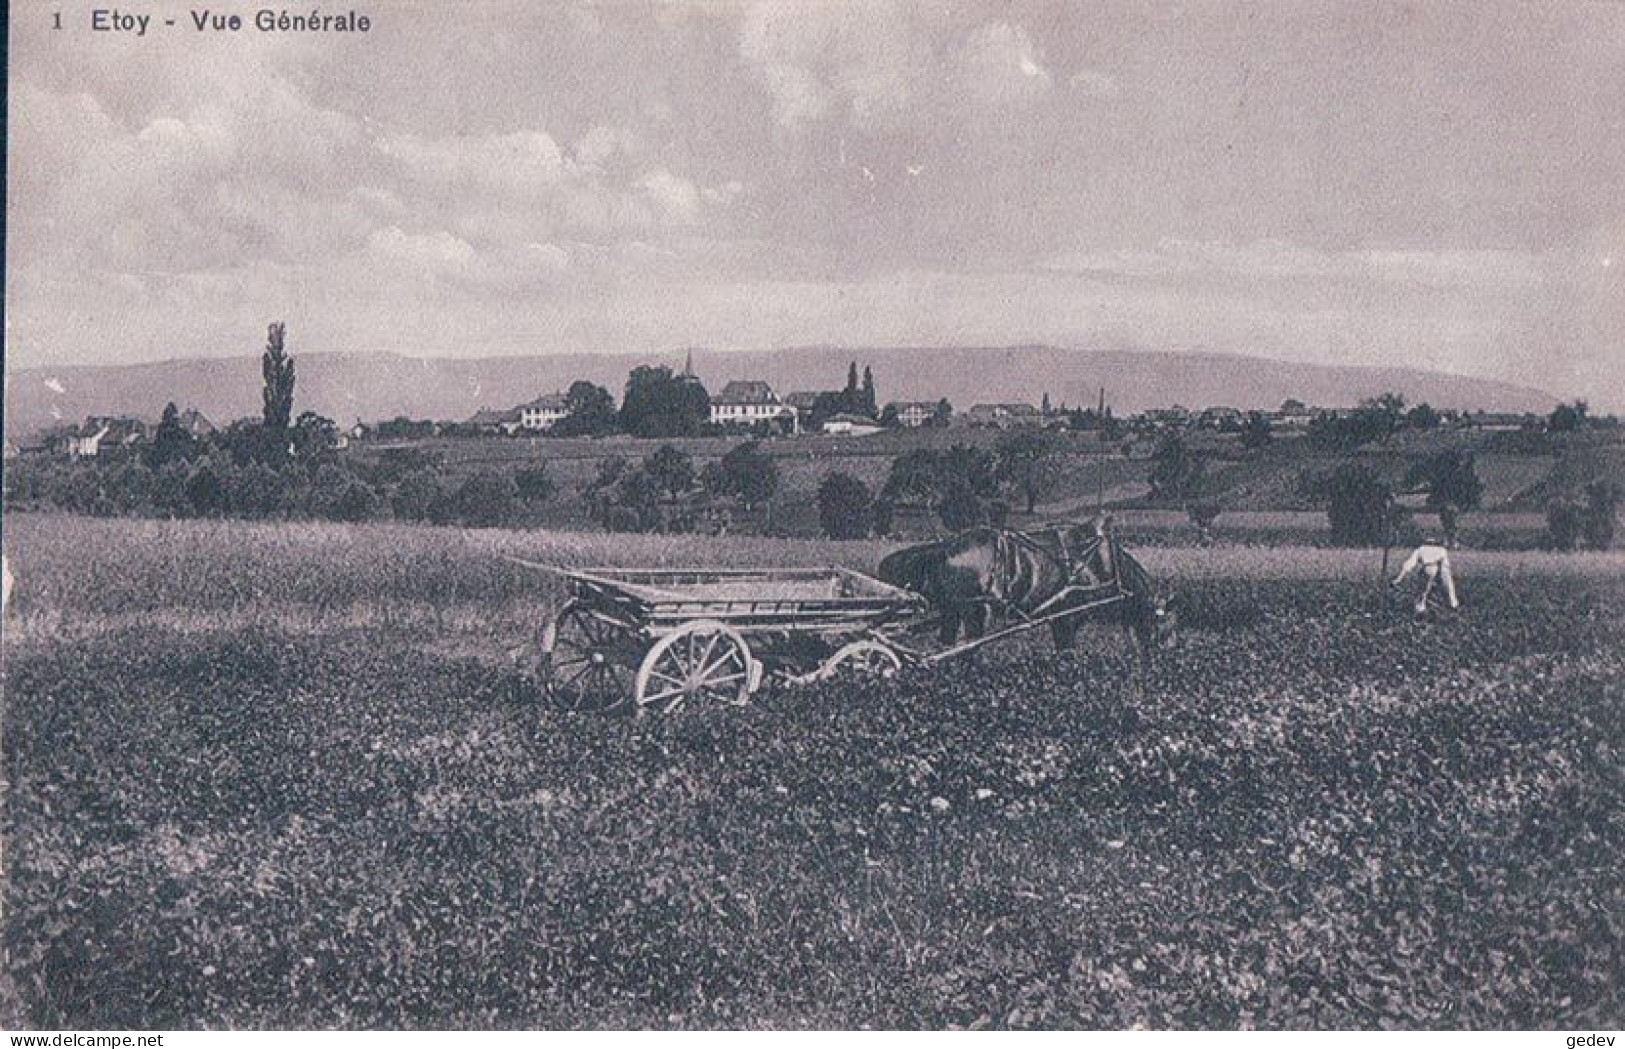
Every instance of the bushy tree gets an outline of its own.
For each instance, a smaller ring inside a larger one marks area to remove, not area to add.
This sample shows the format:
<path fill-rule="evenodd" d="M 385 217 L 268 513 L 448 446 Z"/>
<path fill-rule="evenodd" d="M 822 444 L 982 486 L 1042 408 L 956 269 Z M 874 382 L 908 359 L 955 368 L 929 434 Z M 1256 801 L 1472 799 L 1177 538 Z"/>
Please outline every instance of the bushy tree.
<path fill-rule="evenodd" d="M 1240 442 L 1245 449 L 1257 449 L 1268 445 L 1273 439 L 1273 426 L 1268 416 L 1264 412 L 1254 411 L 1249 413 L 1241 433 Z"/>
<path fill-rule="evenodd" d="M 203 517 L 223 516 L 229 509 L 225 487 L 217 470 L 212 462 L 204 461 L 192 472 L 185 483 L 185 495 L 192 516 Z"/>
<path fill-rule="evenodd" d="M 450 501 L 451 516 L 460 522 L 476 527 L 494 527 L 509 523 L 517 510 L 518 490 L 513 478 L 507 474 L 489 470 L 481 470 L 467 477 L 454 492 Z"/>
<path fill-rule="evenodd" d="M 1547 526 L 1546 545 L 1551 549 L 1562 551 L 1578 550 L 1584 530 L 1585 516 L 1581 507 L 1568 500 L 1558 500 L 1548 506 L 1546 513 Z"/>
<path fill-rule="evenodd" d="M 639 366 L 630 373 L 619 415 L 620 428 L 635 436 L 656 438 L 696 435 L 708 421 L 710 408 L 709 395 L 698 381 L 688 377 L 674 375 L 669 367 L 662 366 Z"/>
<path fill-rule="evenodd" d="M 1361 464 L 1345 464 L 1338 467 L 1326 482 L 1327 513 L 1333 540 L 1342 545 L 1379 545 L 1388 541 L 1392 495 L 1390 488 L 1373 470 Z"/>
<path fill-rule="evenodd" d="M 969 481 L 952 476 L 940 485 L 938 500 L 935 507 L 939 519 L 946 528 L 956 532 L 981 525 L 997 523 L 1003 519 L 1003 506 L 985 497 Z"/>
<path fill-rule="evenodd" d="M 1616 529 L 1618 508 L 1622 496 L 1619 487 L 1606 479 L 1590 482 L 1585 490 L 1586 498 L 1582 529 L 1587 547 L 1594 550 L 1608 550 L 1612 545 Z"/>
<path fill-rule="evenodd" d="M 1188 518 L 1197 530 L 1200 538 L 1204 541 L 1211 540 L 1213 527 L 1223 511 L 1222 503 L 1212 500 L 1190 502 L 1186 508 Z"/>
<path fill-rule="evenodd" d="M 551 432 L 559 436 L 597 436 L 614 432 L 617 424 L 617 414 L 613 396 L 607 389 L 584 380 L 578 380 L 571 385 L 565 395 L 567 415 L 552 426 Z"/>
<path fill-rule="evenodd" d="M 306 459 L 316 458 L 337 448 L 339 437 L 338 428 L 333 421 L 313 411 L 307 411 L 300 414 L 293 427 L 291 442 L 296 456 Z"/>
<path fill-rule="evenodd" d="M 173 462 L 185 462 L 197 453 L 197 443 L 191 434 L 180 423 L 178 410 L 174 402 L 167 403 L 145 456 L 148 466 L 155 470 Z"/>
<path fill-rule="evenodd" d="M 664 443 L 645 459 L 643 469 L 655 483 L 669 498 L 674 499 L 693 488 L 696 478 L 691 455 L 672 445 Z"/>
<path fill-rule="evenodd" d="M 1586 426 L 1589 405 L 1581 399 L 1571 403 L 1561 404 L 1549 414 L 1547 421 L 1547 429 L 1554 433 L 1573 432 Z"/>
<path fill-rule="evenodd" d="M 1188 452 L 1182 437 L 1175 435 L 1162 440 L 1152 455 L 1152 470 L 1147 478 L 1155 496 L 1180 500 L 1188 499 L 1196 488 L 1205 471 L 1205 463 L 1199 455 Z"/>
<path fill-rule="evenodd" d="M 614 497 L 605 504 L 603 511 L 606 526 L 615 531 L 653 531 L 661 525 L 659 503 L 662 485 L 643 467 L 624 469 L 614 483 Z"/>
<path fill-rule="evenodd" d="M 295 487 L 288 471 L 274 469 L 263 462 L 250 462 L 243 464 L 235 464 L 225 473 L 224 482 L 233 514 L 250 518 L 267 518 L 288 515 L 293 509 L 291 495 Z"/>
<path fill-rule="evenodd" d="M 526 503 L 535 503 L 544 502 L 552 497 L 555 487 L 544 462 L 521 467 L 514 475 L 514 479 L 518 498 Z"/>
<path fill-rule="evenodd" d="M 1014 431 L 1000 439 L 996 449 L 998 476 L 1024 499 L 1026 512 L 1032 514 L 1038 499 L 1052 488 L 1059 474 L 1057 447 L 1054 437 L 1044 430 L 1026 428 Z"/>
<path fill-rule="evenodd" d="M 373 518 L 378 512 L 380 504 L 377 494 L 370 485 L 343 467 L 331 463 L 320 466 L 311 480 L 307 505 L 312 516 L 327 520 L 346 522 L 361 522 Z"/>
<path fill-rule="evenodd" d="M 929 421 L 929 425 L 935 428 L 946 428 L 951 424 L 953 409 L 947 398 L 941 398 L 934 409 Z"/>
<path fill-rule="evenodd" d="M 1476 473 L 1473 456 L 1454 450 L 1446 450 L 1432 455 L 1412 465 L 1405 476 L 1405 487 L 1427 491 L 1427 505 L 1438 514 L 1448 545 L 1454 545 L 1459 529 L 1460 513 L 1480 506 L 1484 486 Z"/>
<path fill-rule="evenodd" d="M 820 525 L 824 534 L 831 539 L 860 539 L 868 536 L 872 515 L 872 499 L 868 488 L 862 481 L 843 472 L 834 472 L 826 475 L 819 487 L 817 497 Z"/>
<path fill-rule="evenodd" d="M 434 470 L 425 468 L 413 471 L 402 476 L 396 484 L 390 496 L 391 510 L 398 519 L 413 521 L 435 521 L 444 511 L 444 489 L 440 475 Z"/>
<path fill-rule="evenodd" d="M 738 498 L 748 511 L 772 499 L 778 487 L 779 476 L 776 464 L 772 458 L 761 451 L 761 446 L 755 442 L 747 442 L 732 449 L 718 461 L 707 485 L 708 489 L 717 495 Z"/>
<path fill-rule="evenodd" d="M 986 521 L 998 495 L 999 479 L 997 460 L 986 450 L 975 446 L 957 444 L 945 450 L 913 449 L 894 459 L 881 497 L 892 504 L 928 505 L 937 512 L 946 527 L 956 530 Z"/>
<path fill-rule="evenodd" d="M 1405 422 L 1409 427 L 1419 430 L 1430 430 L 1435 429 L 1441 424 L 1441 418 L 1438 412 L 1427 403 L 1423 402 L 1410 409 L 1405 416 Z"/>

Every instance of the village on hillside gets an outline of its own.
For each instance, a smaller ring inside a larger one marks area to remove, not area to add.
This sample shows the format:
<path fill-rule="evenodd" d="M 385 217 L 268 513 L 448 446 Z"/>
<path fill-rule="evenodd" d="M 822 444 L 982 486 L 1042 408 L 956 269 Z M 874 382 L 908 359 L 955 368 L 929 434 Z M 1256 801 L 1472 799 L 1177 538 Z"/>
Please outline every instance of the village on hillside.
<path fill-rule="evenodd" d="M 687 392 L 681 424 L 647 427 L 636 426 L 606 388 L 582 381 L 510 407 L 481 406 L 465 419 L 353 419 L 348 424 L 319 417 L 308 420 L 328 434 L 331 447 L 342 451 L 353 441 L 406 442 L 438 438 L 505 438 L 547 436 L 744 436 L 788 438 L 819 434 L 866 438 L 889 430 L 1030 427 L 1140 438 L 1194 430 L 1239 435 L 1249 430 L 1284 435 L 1302 434 L 1358 416 L 1360 406 L 1315 406 L 1290 398 L 1274 406 L 1213 405 L 1189 407 L 1176 403 L 1116 417 L 1103 388 L 1095 405 L 1056 403 L 1041 390 L 1038 402 L 989 402 L 957 407 L 946 399 L 879 402 L 873 373 L 853 362 L 846 385 L 838 389 L 781 392 L 760 378 L 730 378 L 712 394 L 694 373 L 691 354 L 680 373 L 664 367 L 639 367 L 629 381 L 629 391 L 641 378 L 662 397 L 660 382 Z M 152 441 L 160 420 L 123 415 L 92 415 L 77 423 L 64 422 L 30 434 L 6 435 L 5 457 L 31 452 L 86 459 L 141 447 Z M 1541 431 L 1549 417 L 1529 412 L 1438 410 L 1421 403 L 1408 409 L 1408 421 L 1421 428 L 1441 427 L 1486 432 Z M 180 425 L 195 439 L 258 423 L 254 417 L 218 425 L 193 407 L 179 411 Z"/>

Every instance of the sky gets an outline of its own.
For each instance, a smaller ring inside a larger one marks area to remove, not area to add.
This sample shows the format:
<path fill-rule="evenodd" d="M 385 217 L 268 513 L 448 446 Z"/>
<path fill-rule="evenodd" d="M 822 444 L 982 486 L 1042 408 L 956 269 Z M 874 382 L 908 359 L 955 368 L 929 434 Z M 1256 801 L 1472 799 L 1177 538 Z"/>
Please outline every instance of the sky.
<path fill-rule="evenodd" d="M 705 2 L 354 1 L 369 33 L 197 33 L 183 3 L 126 3 L 153 17 L 145 36 L 91 31 L 92 4 L 21 0 L 11 5 L 7 229 L 7 367 L 257 354 L 270 319 L 287 321 L 290 350 L 452 356 L 766 348 L 799 345 L 1052 345 L 1239 353 L 1306 362 L 1416 366 L 1516 382 L 1625 407 L 1625 4 L 1097 2 Z M 251 19 L 255 6 L 209 8 Z"/>

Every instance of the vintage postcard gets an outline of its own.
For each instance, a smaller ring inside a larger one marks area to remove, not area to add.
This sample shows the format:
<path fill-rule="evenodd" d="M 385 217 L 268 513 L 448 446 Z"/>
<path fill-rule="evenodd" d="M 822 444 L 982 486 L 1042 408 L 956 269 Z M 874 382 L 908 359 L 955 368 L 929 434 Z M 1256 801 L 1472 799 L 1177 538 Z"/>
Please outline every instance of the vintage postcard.
<path fill-rule="evenodd" d="M 1537 1030 L 1600 1046 L 1625 1022 L 1625 615 L 1625 430 L 1625 5 L 1573 2 L 894 0 L 349 0 L 333 6 L 19 0 L 6 17 L 2 1027 L 48 1033 L 107 1031 L 652 1029 Z"/>

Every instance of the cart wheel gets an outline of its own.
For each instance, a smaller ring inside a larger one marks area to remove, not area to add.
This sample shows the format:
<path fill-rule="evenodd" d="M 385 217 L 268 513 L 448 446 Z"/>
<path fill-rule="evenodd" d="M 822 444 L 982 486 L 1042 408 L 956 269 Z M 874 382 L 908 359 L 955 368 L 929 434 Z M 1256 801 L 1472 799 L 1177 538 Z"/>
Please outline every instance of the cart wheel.
<path fill-rule="evenodd" d="M 672 713 L 684 707 L 744 704 L 759 673 L 743 637 L 727 626 L 712 620 L 686 623 L 657 642 L 646 655 L 637 674 L 634 696 L 639 710 L 651 709 L 661 713 Z"/>
<path fill-rule="evenodd" d="M 873 640 L 860 640 L 843 646 L 830 656 L 820 668 L 817 676 L 820 680 L 847 677 L 862 680 L 892 678 L 902 670 L 902 661 L 895 651 L 887 645 Z"/>
<path fill-rule="evenodd" d="M 636 650 L 637 640 L 633 632 L 622 625 L 597 615 L 587 605 L 570 601 L 546 627 L 542 639 L 542 676 L 559 707 L 569 711 L 604 711 L 626 701 L 632 694 L 633 674 L 626 652 Z"/>

